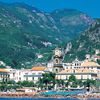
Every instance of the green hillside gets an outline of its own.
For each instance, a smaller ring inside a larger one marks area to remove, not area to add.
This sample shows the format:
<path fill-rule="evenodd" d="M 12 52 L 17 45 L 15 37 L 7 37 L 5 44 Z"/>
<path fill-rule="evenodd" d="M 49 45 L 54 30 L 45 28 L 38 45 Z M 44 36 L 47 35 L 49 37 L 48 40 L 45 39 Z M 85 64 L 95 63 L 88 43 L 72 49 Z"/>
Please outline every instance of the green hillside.
<path fill-rule="evenodd" d="M 100 50 L 100 19 L 96 19 L 96 22 L 89 27 L 86 31 L 81 34 L 81 35 L 71 42 L 72 47 L 68 53 L 69 54 L 66 54 L 65 62 L 66 61 L 68 61 L 72 59 L 73 61 L 76 57 L 80 60 L 84 60 L 85 59 L 85 55 L 88 54 L 90 54 L 92 57 L 93 53 L 94 55 L 96 50 Z M 71 59 L 68 59 L 69 58 Z"/>
<path fill-rule="evenodd" d="M 8 65 L 13 67 L 14 68 L 28 67 L 33 65 L 35 63 L 41 62 L 45 62 L 49 60 L 52 54 L 52 50 L 57 46 L 59 46 L 64 47 L 68 41 L 72 40 L 82 32 L 88 28 L 91 23 L 93 23 L 93 21 L 90 17 L 83 13 L 79 11 L 71 9 L 69 9 L 55 10 L 54 12 L 50 13 L 45 13 L 35 8 L 29 6 L 25 4 L 17 4 L 19 3 L 13 4 L 4 4 L 0 3 L 0 60 L 4 62 Z M 38 55 L 42 55 L 41 59 L 40 57 L 39 59 Z"/>

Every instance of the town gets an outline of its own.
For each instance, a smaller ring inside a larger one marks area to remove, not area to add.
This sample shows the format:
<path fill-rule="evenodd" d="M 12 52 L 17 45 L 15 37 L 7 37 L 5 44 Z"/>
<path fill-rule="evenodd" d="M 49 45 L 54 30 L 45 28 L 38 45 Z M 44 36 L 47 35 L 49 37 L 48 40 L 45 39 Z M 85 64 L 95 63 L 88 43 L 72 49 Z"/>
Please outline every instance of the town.
<path fill-rule="evenodd" d="M 80 61 L 76 58 L 72 63 L 63 63 L 63 52 L 61 48 L 55 48 L 55 49 L 53 52 L 52 60 L 45 65 L 47 66 L 40 65 L 34 66 L 30 69 L 20 69 L 4 68 L 0 68 L 0 91 L 13 91 L 17 90 L 27 92 L 29 92 L 41 90 L 50 90 L 75 89 L 87 89 L 87 88 L 92 91 L 96 91 L 98 89 L 99 92 L 100 88 L 100 84 L 99 86 L 100 80 L 100 65 L 97 63 L 96 62 L 97 58 L 100 58 L 100 56 L 97 56 L 97 55 L 99 52 L 99 50 L 96 50 L 96 54 L 94 55 L 94 59 L 93 57 L 91 58 L 89 54 L 86 55 L 86 59 L 84 61 Z"/>

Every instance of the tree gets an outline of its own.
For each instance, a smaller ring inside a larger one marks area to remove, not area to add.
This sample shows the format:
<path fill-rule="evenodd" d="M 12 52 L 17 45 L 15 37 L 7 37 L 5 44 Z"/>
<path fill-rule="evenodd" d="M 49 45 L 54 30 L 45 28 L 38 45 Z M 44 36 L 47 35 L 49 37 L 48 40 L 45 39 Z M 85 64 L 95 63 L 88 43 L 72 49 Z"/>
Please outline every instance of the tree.
<path fill-rule="evenodd" d="M 75 82 L 77 80 L 75 76 L 74 75 L 70 75 L 72 76 L 69 76 L 68 82 Z"/>
<path fill-rule="evenodd" d="M 68 80 L 69 83 L 71 87 L 77 87 L 77 80 L 75 76 L 73 75 L 71 75 Z"/>
<path fill-rule="evenodd" d="M 96 81 L 94 80 L 87 79 L 87 80 L 83 82 L 85 83 L 83 83 L 86 88 L 87 86 L 87 91 L 89 91 L 91 86 L 96 86 Z"/>
<path fill-rule="evenodd" d="M 44 87 L 43 80 L 41 77 L 38 82 L 37 81 L 36 86 L 41 88 L 41 91 Z"/>
<path fill-rule="evenodd" d="M 39 83 L 41 87 L 42 89 L 44 85 L 46 89 L 50 89 L 54 87 L 55 83 L 55 73 L 49 72 L 51 73 L 46 73 L 42 74 L 42 78 L 40 78 Z"/>
<path fill-rule="evenodd" d="M 55 79 L 56 90 L 57 89 L 61 88 L 59 89 L 66 89 L 64 88 L 68 85 L 67 84 L 63 79 Z"/>
<path fill-rule="evenodd" d="M 8 84 L 15 84 L 15 81 L 13 80 L 11 80 L 6 83 Z"/>
<path fill-rule="evenodd" d="M 82 50 L 78 52 L 77 55 L 78 59 L 81 61 L 85 59 L 86 51 L 84 50 Z"/>
<path fill-rule="evenodd" d="M 1 65 L 0 64 L 0 68 L 5 68 L 5 66 Z"/>
<path fill-rule="evenodd" d="M 82 80 L 77 80 L 77 85 L 81 87 L 83 86 L 83 84 Z"/>
<path fill-rule="evenodd" d="M 68 89 L 69 82 L 65 82 L 65 85 Z"/>
<path fill-rule="evenodd" d="M 56 81 L 56 85 L 57 83 L 59 87 L 64 85 L 65 81 L 64 83 L 64 80 L 60 79 L 57 79 Z"/>
<path fill-rule="evenodd" d="M 0 86 L 0 90 L 3 91 L 5 91 L 6 87 L 6 85 L 5 84 L 1 84 Z"/>
<path fill-rule="evenodd" d="M 97 58 L 97 62 L 100 66 L 100 60 L 98 59 Z"/>
<path fill-rule="evenodd" d="M 16 83 L 22 87 L 33 87 L 34 86 L 34 82 L 30 81 L 24 81 L 22 82 L 18 81 L 20 82 Z"/>

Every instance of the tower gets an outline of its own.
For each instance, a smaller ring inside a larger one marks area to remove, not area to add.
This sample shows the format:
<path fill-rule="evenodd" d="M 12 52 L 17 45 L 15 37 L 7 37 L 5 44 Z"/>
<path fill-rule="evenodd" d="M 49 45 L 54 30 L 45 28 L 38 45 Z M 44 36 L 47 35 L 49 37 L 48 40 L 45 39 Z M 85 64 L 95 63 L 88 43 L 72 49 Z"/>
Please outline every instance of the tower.
<path fill-rule="evenodd" d="M 62 69 L 63 71 L 62 59 L 63 61 L 63 54 L 61 48 L 55 48 L 53 58 L 53 64 L 54 64 L 53 68 L 53 72 L 57 73 L 61 71 Z"/>

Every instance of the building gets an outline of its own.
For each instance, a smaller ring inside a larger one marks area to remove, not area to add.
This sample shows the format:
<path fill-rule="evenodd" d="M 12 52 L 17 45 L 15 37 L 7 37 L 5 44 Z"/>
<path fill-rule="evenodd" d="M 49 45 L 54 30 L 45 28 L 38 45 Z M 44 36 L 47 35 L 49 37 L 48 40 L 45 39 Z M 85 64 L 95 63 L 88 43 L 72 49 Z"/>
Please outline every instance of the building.
<path fill-rule="evenodd" d="M 45 73 L 46 69 L 46 67 L 42 66 L 35 66 L 31 69 L 31 73 L 25 74 L 24 76 L 26 81 L 33 81 L 35 83 L 41 78 L 43 73 Z"/>
<path fill-rule="evenodd" d="M 40 78 L 43 76 L 41 75 L 47 71 L 46 67 L 40 66 L 35 66 L 31 69 L 8 69 L 9 71 L 9 73 L 5 73 L 9 75 L 9 79 L 15 81 L 15 82 L 24 81 L 30 81 L 37 82 L 39 79 Z M 3 72 L 3 74 L 4 74 L 4 73 Z"/>
<path fill-rule="evenodd" d="M 47 69 L 49 72 L 53 72 L 53 69 L 54 63 L 51 61 L 47 63 Z"/>
<path fill-rule="evenodd" d="M 87 60 L 85 60 L 85 61 L 80 64 L 82 65 L 78 64 L 80 65 L 76 65 L 72 66 L 74 65 L 66 67 L 66 69 L 61 71 L 62 72 L 57 73 L 56 78 L 59 79 L 67 80 L 68 79 L 70 75 L 75 75 L 77 79 L 81 79 L 84 80 L 89 79 L 93 79 L 94 80 L 99 78 L 100 80 L 100 65 L 99 65 L 95 62 Z"/>
<path fill-rule="evenodd" d="M 2 68 L 0 68 L 0 82 L 6 82 L 10 80 L 9 73 L 10 72 L 6 69 Z"/>
<path fill-rule="evenodd" d="M 95 61 L 100 60 L 100 56 L 96 55 L 94 55 L 90 58 Z"/>
<path fill-rule="evenodd" d="M 93 61 L 85 60 L 87 61 L 85 61 L 80 65 L 83 67 L 88 71 L 91 73 L 91 79 L 100 79 L 100 65 L 97 63 Z"/>
<path fill-rule="evenodd" d="M 59 48 L 55 48 L 53 58 L 53 72 L 56 73 L 57 73 L 63 70 L 63 63 L 62 65 L 63 55 L 62 50 Z"/>
<path fill-rule="evenodd" d="M 10 72 L 10 80 L 14 80 L 16 82 L 21 81 L 25 81 L 26 79 L 26 77 L 24 77 L 25 75 L 32 74 L 32 73 L 31 69 L 11 69 Z"/>

